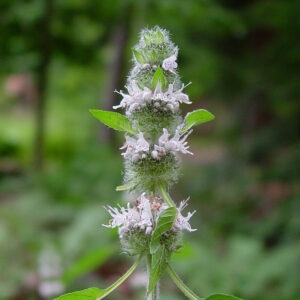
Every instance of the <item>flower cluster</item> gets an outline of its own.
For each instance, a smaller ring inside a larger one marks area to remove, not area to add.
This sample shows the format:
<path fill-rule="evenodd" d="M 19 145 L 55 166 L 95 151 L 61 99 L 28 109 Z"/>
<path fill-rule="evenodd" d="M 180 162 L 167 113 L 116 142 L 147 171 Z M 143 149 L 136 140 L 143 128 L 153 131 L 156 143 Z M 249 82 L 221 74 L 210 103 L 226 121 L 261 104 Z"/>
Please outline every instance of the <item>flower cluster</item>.
<path fill-rule="evenodd" d="M 166 156 L 167 153 L 175 154 L 176 152 L 180 152 L 184 154 L 189 154 L 193 155 L 193 153 L 189 151 L 189 147 L 187 144 L 186 139 L 192 131 L 190 131 L 185 134 L 180 134 L 180 128 L 176 129 L 174 136 L 170 138 L 170 134 L 166 128 L 163 128 L 163 134 L 159 137 L 158 141 L 158 145 L 154 144 L 150 149 L 150 145 L 144 137 L 143 133 L 139 132 L 137 139 L 128 135 L 125 136 L 126 141 L 120 149 L 126 149 L 126 151 L 122 153 L 122 156 L 127 159 L 131 159 L 132 162 L 136 162 L 141 159 L 146 159 L 150 153 L 152 147 L 151 156 L 155 159 L 159 159 Z"/>
<path fill-rule="evenodd" d="M 113 228 L 118 227 L 120 237 L 122 238 L 125 233 L 134 229 L 145 232 L 147 235 L 152 233 L 155 226 L 158 218 L 161 212 L 168 208 L 168 205 L 164 203 L 160 197 L 146 197 L 144 192 L 138 199 L 135 206 L 131 207 L 128 202 L 127 208 L 122 207 L 114 208 L 110 206 L 106 207 L 107 212 L 108 211 L 112 218 L 109 225 L 105 225 L 103 226 Z M 172 229 L 174 231 L 179 231 L 186 230 L 190 232 L 194 231 L 197 229 L 192 229 L 189 221 L 195 212 L 189 212 L 185 218 L 181 213 L 186 206 L 189 199 L 188 199 L 181 202 L 180 205 L 177 209 L 177 215 L 174 223 Z"/>
<path fill-rule="evenodd" d="M 168 84 L 168 89 L 164 92 L 162 89 L 162 85 L 160 81 L 157 84 L 155 89 L 153 90 L 145 86 L 142 90 L 134 80 L 131 85 L 127 86 L 128 94 L 126 94 L 122 91 L 118 92 L 123 98 L 119 105 L 113 106 L 114 109 L 122 108 L 126 108 L 126 114 L 129 115 L 134 111 L 147 105 L 147 103 L 153 103 L 153 105 L 156 109 L 162 106 L 166 110 L 173 112 L 178 111 L 180 103 L 190 104 L 189 98 L 187 94 L 183 93 L 183 90 L 187 85 L 182 84 L 181 88 L 177 90 L 174 89 L 174 84 L 172 83 Z"/>

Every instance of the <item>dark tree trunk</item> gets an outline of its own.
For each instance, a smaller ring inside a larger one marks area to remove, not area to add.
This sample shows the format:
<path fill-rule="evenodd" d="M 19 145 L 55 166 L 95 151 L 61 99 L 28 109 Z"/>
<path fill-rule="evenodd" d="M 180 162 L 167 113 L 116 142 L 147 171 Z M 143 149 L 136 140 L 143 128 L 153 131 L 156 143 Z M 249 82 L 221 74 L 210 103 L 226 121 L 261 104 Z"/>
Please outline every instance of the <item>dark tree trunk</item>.
<path fill-rule="evenodd" d="M 43 165 L 44 157 L 45 124 L 45 114 L 46 96 L 46 92 L 48 80 L 48 68 L 50 63 L 52 50 L 51 24 L 53 13 L 53 0 L 44 0 L 45 9 L 44 12 L 44 18 L 41 25 L 40 32 L 40 62 L 39 66 L 37 70 L 37 82 L 38 96 L 36 106 L 36 130 L 34 150 L 34 164 L 37 169 L 41 169 Z"/>
<path fill-rule="evenodd" d="M 114 91 L 120 89 L 122 85 L 125 66 L 125 60 L 126 48 L 129 34 L 131 17 L 130 17 L 132 8 L 131 6 L 126 8 L 121 19 L 119 23 L 113 31 L 111 40 L 112 50 L 114 52 L 111 63 L 110 63 L 107 71 L 108 75 L 107 83 L 107 87 L 104 91 L 103 95 L 101 95 L 101 108 L 105 110 L 112 110 L 112 106 L 117 104 L 118 95 Z M 100 138 L 110 142 L 114 142 L 114 134 L 112 130 L 103 126 L 101 127 Z"/>

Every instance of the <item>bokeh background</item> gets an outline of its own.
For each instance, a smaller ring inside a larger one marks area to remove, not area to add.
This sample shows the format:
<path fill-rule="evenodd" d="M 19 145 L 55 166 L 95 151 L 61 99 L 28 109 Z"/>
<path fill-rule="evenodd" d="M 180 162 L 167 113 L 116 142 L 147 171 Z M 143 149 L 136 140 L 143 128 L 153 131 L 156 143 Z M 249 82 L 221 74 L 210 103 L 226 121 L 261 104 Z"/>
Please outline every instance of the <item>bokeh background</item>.
<path fill-rule="evenodd" d="M 118 148 L 123 142 L 123 136 L 106 129 L 88 113 L 88 109 L 109 109 L 121 99 L 113 90 L 122 88 L 131 65 L 131 47 L 137 42 L 139 31 L 144 27 L 158 25 L 171 31 L 173 41 L 180 47 L 179 64 L 183 82 L 193 82 L 186 90 L 194 104 L 182 107 L 184 113 L 194 108 L 205 108 L 217 116 L 214 121 L 196 128 L 189 140 L 194 157 L 183 156 L 182 178 L 171 193 L 177 202 L 191 195 L 190 208 L 198 211 L 191 224 L 199 230 L 195 233 L 185 235 L 185 248 L 173 256 L 172 263 L 185 282 L 200 295 L 221 292 L 231 293 L 250 300 L 300 300 L 300 255 L 299 168 L 300 164 L 299 87 L 299 65 L 300 3 L 296 0 L 217 1 L 205 0 L 98 0 L 1 0 L 0 5 L 0 238 L 0 299 L 19 300 L 52 299 L 56 292 L 77 290 L 92 286 L 105 287 L 119 277 L 134 261 L 121 253 L 116 231 L 101 227 L 109 218 L 102 205 L 123 203 L 128 195 L 116 192 L 114 188 L 122 183 L 122 162 Z M 132 277 L 107 299 L 144 299 L 145 269 L 142 264 Z M 177 300 L 185 298 L 165 275 L 162 281 L 162 300 Z"/>

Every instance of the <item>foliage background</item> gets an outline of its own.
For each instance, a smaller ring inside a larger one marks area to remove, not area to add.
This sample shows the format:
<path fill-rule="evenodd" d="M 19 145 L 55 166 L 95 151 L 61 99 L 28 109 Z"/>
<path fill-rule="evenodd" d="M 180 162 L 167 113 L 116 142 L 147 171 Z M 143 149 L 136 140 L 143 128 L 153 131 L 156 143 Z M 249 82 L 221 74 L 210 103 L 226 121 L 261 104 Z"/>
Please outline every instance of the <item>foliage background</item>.
<path fill-rule="evenodd" d="M 121 253 L 116 232 L 100 227 L 109 220 L 102 205 L 122 203 L 124 195 L 113 191 L 122 181 L 122 162 L 118 148 L 123 141 L 121 136 L 102 127 L 87 111 L 91 108 L 108 109 L 121 98 L 112 91 L 123 87 L 130 64 L 130 47 L 137 42 L 137 35 L 142 27 L 158 25 L 171 31 L 174 42 L 180 46 L 179 65 L 184 82 L 194 82 L 186 90 L 193 101 L 193 105 L 182 107 L 186 112 L 194 108 L 206 108 L 217 116 L 210 124 L 196 128 L 190 139 L 194 157 L 183 157 L 183 177 L 171 193 L 177 201 L 191 195 L 191 209 L 198 209 L 191 223 L 199 230 L 185 236 L 186 244 L 182 252 L 173 256 L 173 265 L 189 285 L 200 295 L 207 295 L 213 292 L 227 292 L 250 300 L 300 300 L 299 269 L 300 265 L 299 166 L 300 162 L 299 121 L 299 66 L 300 2 L 295 0 L 218 1 L 204 0 L 115 0 L 109 1 L 59 0 L 2 0 L 0 4 L 0 53 L 1 57 L 0 88 L 0 299 L 43 299 L 39 290 L 44 279 L 39 274 L 39 259 L 44 251 L 50 251 L 60 258 L 60 271 L 55 276 L 64 283 L 66 292 L 92 286 L 104 287 L 114 280 L 130 266 L 131 259 Z M 107 299 L 143 299 L 144 268 L 140 267 L 138 273 Z M 184 299 L 166 275 L 162 282 L 162 299 Z"/>

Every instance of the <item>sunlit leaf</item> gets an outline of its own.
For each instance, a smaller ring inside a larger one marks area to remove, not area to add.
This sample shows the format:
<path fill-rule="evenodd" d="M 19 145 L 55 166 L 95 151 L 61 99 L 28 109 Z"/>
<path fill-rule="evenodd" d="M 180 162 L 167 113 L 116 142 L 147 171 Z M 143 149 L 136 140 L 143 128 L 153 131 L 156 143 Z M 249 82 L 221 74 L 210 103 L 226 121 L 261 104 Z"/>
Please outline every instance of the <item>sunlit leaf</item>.
<path fill-rule="evenodd" d="M 160 239 L 163 234 L 167 231 L 171 229 L 173 225 L 177 215 L 177 209 L 174 207 L 170 207 L 160 213 L 156 226 L 152 235 L 151 241 L 150 244 L 150 252 L 151 254 L 155 253 L 158 249 L 160 245 Z"/>
<path fill-rule="evenodd" d="M 116 130 L 123 131 L 125 131 L 133 134 L 137 133 L 132 127 L 130 122 L 124 115 L 114 112 L 110 111 L 94 110 L 90 110 L 91 114 L 96 118 L 102 122 L 104 124 Z"/>
<path fill-rule="evenodd" d="M 199 109 L 187 114 L 187 115 L 185 118 L 185 127 L 181 130 L 181 134 L 182 133 L 188 130 L 192 127 L 196 125 L 204 123 L 209 121 L 215 118 L 214 115 L 209 112 L 208 111 L 203 109 Z"/>

